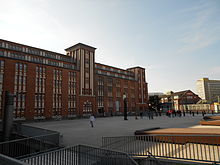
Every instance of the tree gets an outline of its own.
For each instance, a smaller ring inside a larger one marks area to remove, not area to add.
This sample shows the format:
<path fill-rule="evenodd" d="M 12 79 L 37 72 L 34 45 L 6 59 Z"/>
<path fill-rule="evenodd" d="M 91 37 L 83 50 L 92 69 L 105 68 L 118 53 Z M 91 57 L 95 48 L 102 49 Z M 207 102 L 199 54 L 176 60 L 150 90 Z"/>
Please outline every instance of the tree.
<path fill-rule="evenodd" d="M 151 104 L 151 106 L 158 110 L 160 109 L 160 97 L 157 95 L 153 95 L 155 96 L 149 96 L 149 104 Z"/>

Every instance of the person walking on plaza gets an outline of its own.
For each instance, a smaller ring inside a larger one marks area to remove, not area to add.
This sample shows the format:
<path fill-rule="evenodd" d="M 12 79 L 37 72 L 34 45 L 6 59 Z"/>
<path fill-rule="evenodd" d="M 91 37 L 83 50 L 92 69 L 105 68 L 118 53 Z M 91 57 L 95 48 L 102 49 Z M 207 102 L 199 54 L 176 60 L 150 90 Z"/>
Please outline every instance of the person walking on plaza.
<path fill-rule="evenodd" d="M 154 119 L 154 116 L 153 118 L 154 114 L 154 111 L 152 109 L 150 112 L 151 119 Z"/>
<path fill-rule="evenodd" d="M 149 109 L 147 112 L 149 120 L 151 119 L 151 114 Z"/>
<path fill-rule="evenodd" d="M 183 115 L 185 118 L 185 111 L 183 111 Z"/>
<path fill-rule="evenodd" d="M 143 112 L 140 112 L 140 118 L 143 119 Z"/>
<path fill-rule="evenodd" d="M 204 117 L 206 113 L 205 111 L 202 111 L 202 116 Z"/>
<path fill-rule="evenodd" d="M 178 109 L 177 113 L 180 118 L 182 115 L 181 111 L 179 110 Z"/>
<path fill-rule="evenodd" d="M 176 115 L 176 111 L 174 110 L 173 110 L 171 111 L 172 115 L 173 119 Z"/>
<path fill-rule="evenodd" d="M 163 110 L 161 107 L 159 111 L 159 115 L 160 117 Z"/>
<path fill-rule="evenodd" d="M 94 115 L 92 114 L 89 119 L 90 121 L 91 128 L 92 127 L 94 127 L 94 123 L 95 119 Z"/>
<path fill-rule="evenodd" d="M 151 104 L 149 104 L 149 119 L 154 119 L 153 116 L 154 110 Z"/>

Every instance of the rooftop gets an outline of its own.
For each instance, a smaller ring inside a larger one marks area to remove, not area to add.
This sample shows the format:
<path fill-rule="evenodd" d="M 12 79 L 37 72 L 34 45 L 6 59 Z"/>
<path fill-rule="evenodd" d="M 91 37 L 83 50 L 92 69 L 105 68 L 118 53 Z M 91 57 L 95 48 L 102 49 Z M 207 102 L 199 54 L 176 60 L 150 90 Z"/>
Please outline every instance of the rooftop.
<path fill-rule="evenodd" d="M 97 48 L 81 43 L 78 43 L 70 47 L 65 49 L 65 51 L 67 51 L 71 49 L 79 46 L 79 47 L 83 46 L 81 47 L 87 47 L 91 49 L 95 49 L 94 50 Z"/>

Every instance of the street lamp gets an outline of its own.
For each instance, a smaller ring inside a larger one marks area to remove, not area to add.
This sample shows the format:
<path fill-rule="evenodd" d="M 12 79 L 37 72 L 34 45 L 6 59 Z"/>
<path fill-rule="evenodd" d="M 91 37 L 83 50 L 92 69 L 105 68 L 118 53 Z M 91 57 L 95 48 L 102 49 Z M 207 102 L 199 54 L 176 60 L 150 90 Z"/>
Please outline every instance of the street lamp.
<path fill-rule="evenodd" d="M 124 108 L 124 120 L 128 120 L 127 117 L 127 97 L 125 93 L 123 94 Z"/>

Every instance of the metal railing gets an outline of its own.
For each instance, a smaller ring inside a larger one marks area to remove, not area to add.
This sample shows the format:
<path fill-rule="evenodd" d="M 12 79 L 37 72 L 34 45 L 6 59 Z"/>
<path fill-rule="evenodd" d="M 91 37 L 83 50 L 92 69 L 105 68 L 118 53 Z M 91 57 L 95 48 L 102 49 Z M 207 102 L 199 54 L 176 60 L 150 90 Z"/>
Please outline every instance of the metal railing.
<path fill-rule="evenodd" d="M 162 159 L 162 158 L 155 160 L 156 159 L 147 158 L 149 159 L 145 159 L 138 162 L 139 164 L 152 165 L 205 165 L 216 164 L 214 163 L 210 162 L 206 162 L 202 161 L 204 162 L 194 161 L 180 160 L 174 159 L 176 160 L 166 159 Z M 159 164 L 158 162 L 159 159 Z"/>
<path fill-rule="evenodd" d="M 102 144 L 103 148 L 120 151 L 127 153 L 134 158 L 143 157 L 149 157 L 153 155 L 157 158 L 166 158 L 184 160 L 202 161 L 216 163 L 220 163 L 220 136 L 211 136 L 201 135 L 197 136 L 189 135 L 190 136 L 184 135 L 157 135 L 153 136 L 134 136 L 112 137 L 102 137 Z"/>
<path fill-rule="evenodd" d="M 25 163 L 13 158 L 9 157 L 5 155 L 0 154 L 0 165 L 29 165 Z"/>
<path fill-rule="evenodd" d="M 59 133 L 59 132 L 46 129 L 36 127 L 27 125 L 19 124 L 14 124 L 13 127 L 13 129 L 16 134 L 28 137 L 31 137 L 45 135 Z"/>
<path fill-rule="evenodd" d="M 56 149 L 60 147 L 59 144 L 59 137 L 60 137 L 59 133 L 52 133 L 54 134 L 50 134 L 39 136 L 25 138 L 14 140 L 3 142 L 0 143 L 0 153 L 8 156 L 16 158 L 20 158 L 28 156 L 34 154 L 47 151 L 47 150 Z"/>
<path fill-rule="evenodd" d="M 69 147 L 46 153 L 26 158 L 20 160 L 30 165 L 138 165 L 128 154 L 116 151 L 108 150 L 109 149 L 104 149 L 88 146 L 83 145 L 79 145 L 77 146 Z"/>

